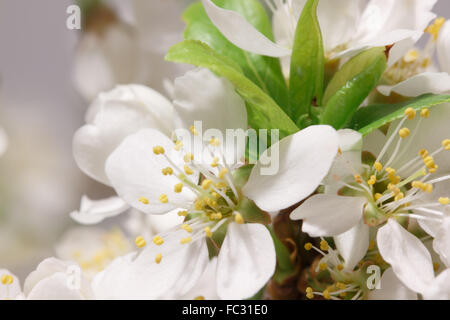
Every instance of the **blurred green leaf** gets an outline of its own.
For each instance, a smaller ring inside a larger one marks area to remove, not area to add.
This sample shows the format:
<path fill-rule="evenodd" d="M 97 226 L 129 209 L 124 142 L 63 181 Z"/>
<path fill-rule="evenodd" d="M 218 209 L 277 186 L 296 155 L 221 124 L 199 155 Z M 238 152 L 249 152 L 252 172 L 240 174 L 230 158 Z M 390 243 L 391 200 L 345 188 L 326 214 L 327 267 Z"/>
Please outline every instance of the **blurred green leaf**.
<path fill-rule="evenodd" d="M 327 124 L 332 126 L 337 129 L 344 128 L 352 118 L 357 109 L 375 87 L 387 66 L 387 61 L 384 47 L 380 48 L 373 48 L 359 54 L 348 61 L 334 76 L 327 88 L 324 97 L 324 103 L 325 107 L 320 119 L 322 124 Z"/>
<path fill-rule="evenodd" d="M 412 108 L 418 111 L 424 108 L 428 108 L 445 103 L 450 102 L 450 95 L 442 95 L 426 94 L 408 101 L 396 104 L 378 104 L 360 108 L 355 114 L 351 122 L 349 127 L 360 132 L 361 134 L 366 135 L 376 129 L 379 128 L 388 123 L 401 118 L 404 116 L 404 111 L 408 108 Z"/>
<path fill-rule="evenodd" d="M 320 105 L 322 99 L 324 75 L 324 53 L 323 42 L 317 15 L 317 10 L 318 0 L 308 0 L 304 7 L 297 25 L 295 36 L 291 61 L 289 90 L 290 106 L 290 117 L 298 124 L 300 119 L 304 119 L 305 115 L 309 116 L 311 114 L 310 109 L 315 99 L 316 105 Z"/>

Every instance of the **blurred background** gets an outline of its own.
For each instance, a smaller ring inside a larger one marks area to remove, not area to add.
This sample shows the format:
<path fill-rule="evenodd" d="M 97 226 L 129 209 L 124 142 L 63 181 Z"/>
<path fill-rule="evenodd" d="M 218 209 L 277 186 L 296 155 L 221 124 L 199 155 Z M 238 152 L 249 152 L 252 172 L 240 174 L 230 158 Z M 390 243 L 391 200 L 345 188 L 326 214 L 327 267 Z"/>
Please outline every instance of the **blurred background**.
<path fill-rule="evenodd" d="M 98 92 L 109 89 L 120 83 L 144 83 L 168 95 L 166 81 L 184 72 L 183 67 L 163 62 L 164 52 L 173 44 L 181 40 L 183 27 L 180 17 L 189 0 L 105 0 L 102 7 L 97 0 L 76 1 L 82 8 L 82 30 L 70 30 L 66 27 L 67 9 L 75 1 L 67 0 L 0 0 L 0 127 L 4 128 L 9 138 L 9 147 L 0 160 L 0 266 L 11 270 L 20 277 L 27 275 L 43 258 L 54 255 L 54 245 L 66 230 L 75 225 L 68 216 L 70 212 L 79 208 L 81 195 L 86 194 L 95 199 L 111 195 L 112 190 L 90 179 L 79 170 L 72 157 L 72 138 L 75 131 L 84 124 L 84 114 L 89 104 Z M 450 0 L 440 0 L 434 11 L 450 19 Z"/>

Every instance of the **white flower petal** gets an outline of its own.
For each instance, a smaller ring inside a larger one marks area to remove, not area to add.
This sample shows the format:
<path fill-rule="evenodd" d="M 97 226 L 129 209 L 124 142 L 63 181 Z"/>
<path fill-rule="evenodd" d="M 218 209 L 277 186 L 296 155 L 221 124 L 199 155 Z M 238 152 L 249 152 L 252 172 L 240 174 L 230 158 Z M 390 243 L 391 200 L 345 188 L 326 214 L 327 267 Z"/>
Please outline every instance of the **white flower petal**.
<path fill-rule="evenodd" d="M 424 299 L 429 300 L 450 300 L 450 269 L 446 269 L 435 278 L 433 282 L 429 283 L 428 287 L 423 294 Z"/>
<path fill-rule="evenodd" d="M 433 280 L 434 276 L 433 266 L 430 254 L 426 248 L 419 239 L 410 233 L 401 226 L 393 219 L 389 219 L 385 226 L 378 230 L 377 239 L 377 243 L 380 253 L 385 261 L 391 265 L 397 277 L 410 289 L 418 293 L 422 293 Z"/>
<path fill-rule="evenodd" d="M 249 298 L 256 294 L 269 280 L 275 271 L 276 261 L 275 249 L 272 238 L 266 227 L 260 224 L 243 224 L 231 223 L 228 227 L 227 234 L 219 254 L 217 266 L 217 290 L 218 294 L 221 299 L 242 299 Z"/>
<path fill-rule="evenodd" d="M 101 94 L 92 104 L 87 113 L 86 118 L 88 124 L 80 128 L 75 134 L 73 141 L 73 150 L 75 159 L 79 167 L 89 176 L 109 186 L 109 181 L 105 175 L 105 161 L 111 153 L 127 136 L 136 132 L 143 128 L 154 128 L 160 130 L 167 135 L 171 135 L 173 119 L 173 107 L 167 99 L 152 89 L 139 85 L 129 85 L 127 86 L 118 86 L 114 90 Z"/>
<path fill-rule="evenodd" d="M 183 295 L 193 288 L 206 268 L 209 260 L 206 242 L 202 240 L 182 245 L 179 240 L 187 235 L 183 229 L 169 234 L 164 239 L 164 245 L 157 246 L 148 242 L 147 247 L 137 254 L 135 253 L 115 259 L 107 268 L 96 276 L 93 281 L 93 288 L 96 298 L 101 299 L 150 299 L 175 298 L 179 295 Z M 154 259 L 158 253 L 162 253 L 162 259 L 158 265 Z"/>
<path fill-rule="evenodd" d="M 363 213 L 363 208 L 368 200 L 362 197 L 350 197 L 333 195 L 317 194 L 308 199 L 290 214 L 290 219 L 295 220 L 303 219 L 302 231 L 308 233 L 311 237 L 328 236 L 334 236 L 339 235 L 349 230 L 358 224 L 362 217 Z"/>
<path fill-rule="evenodd" d="M 216 281 L 217 261 L 217 257 L 210 260 L 206 269 L 202 275 L 199 280 L 193 288 L 183 296 L 179 299 L 192 300 L 198 297 L 202 297 L 206 300 L 218 300 L 219 298 L 217 294 Z"/>
<path fill-rule="evenodd" d="M 99 200 L 92 200 L 84 195 L 81 200 L 80 209 L 79 211 L 74 211 L 70 213 L 71 218 L 77 222 L 83 224 L 96 224 L 104 220 L 104 219 L 118 215 L 129 209 L 128 204 L 119 197 L 112 197 Z"/>
<path fill-rule="evenodd" d="M 21 296 L 22 292 L 19 279 L 12 273 L 9 270 L 5 269 L 0 269 L 0 279 L 4 276 L 10 276 L 13 278 L 13 282 L 11 284 L 5 285 L 4 285 L 0 283 L 0 301 L 7 299 L 12 299 L 10 300 L 16 299 L 20 294 Z"/>
<path fill-rule="evenodd" d="M 83 33 L 79 43 L 75 57 L 74 66 L 74 81 L 77 88 L 84 98 L 90 102 L 94 99 L 99 92 L 112 89 L 117 83 L 126 83 L 135 82 L 137 77 L 139 64 L 139 45 L 135 34 L 127 25 L 120 23 L 115 23 L 108 26 L 100 36 L 93 32 L 89 32 Z"/>
<path fill-rule="evenodd" d="M 173 160 L 177 167 L 183 168 L 184 163 L 179 152 L 174 150 L 174 143 L 166 136 L 157 130 L 151 129 L 144 129 L 135 134 L 128 136 L 118 148 L 111 154 L 106 163 L 106 172 L 113 186 L 121 198 L 125 200 L 128 204 L 142 212 L 156 214 L 163 214 L 192 202 L 195 198 L 195 194 L 186 186 L 183 188 L 181 193 L 175 193 L 174 186 L 180 182 L 176 175 L 179 173 L 173 168 L 175 174 L 164 176 L 161 170 L 167 167 L 174 167 L 166 160 L 165 155 L 155 155 L 152 149 L 156 146 L 162 146 L 165 150 L 166 155 Z M 167 195 L 169 203 L 161 203 L 158 198 L 163 194 Z M 142 197 L 148 198 L 149 203 L 145 204 L 138 200 Z M 197 175 L 189 176 L 193 183 L 197 182 Z"/>
<path fill-rule="evenodd" d="M 393 86 L 389 86 L 383 85 L 378 87 L 377 90 L 385 96 L 389 96 L 393 91 L 401 95 L 409 97 L 414 97 L 419 96 L 426 93 L 441 94 L 445 93 L 450 91 L 450 75 L 446 73 L 425 72 L 414 76 L 404 81 Z"/>
<path fill-rule="evenodd" d="M 437 45 L 437 53 L 441 70 L 445 72 L 450 73 L 450 21 L 446 21 L 444 25 L 441 29 L 439 35 Z"/>
<path fill-rule="evenodd" d="M 200 135 L 206 134 L 205 139 L 211 138 L 208 135 L 213 135 L 221 141 L 221 146 L 226 146 L 224 153 L 226 157 L 227 163 L 232 164 L 236 163 L 244 156 L 245 150 L 245 133 L 248 127 L 247 118 L 247 112 L 244 101 L 235 91 L 235 89 L 229 81 L 224 78 L 219 78 L 207 69 L 196 69 L 175 80 L 174 105 L 177 117 L 175 117 L 175 129 L 183 128 L 188 129 L 197 121 L 201 121 L 201 128 L 195 126 Z M 228 139 L 226 134 L 227 130 L 235 130 L 241 129 L 243 140 L 235 148 Z M 207 166 L 210 162 L 206 163 L 209 159 L 201 159 Z"/>
<path fill-rule="evenodd" d="M 433 248 L 435 252 L 439 254 L 440 259 L 444 262 L 447 267 L 450 267 L 450 218 L 448 217 L 442 221 L 433 241 Z"/>
<path fill-rule="evenodd" d="M 35 271 L 31 272 L 25 280 L 24 287 L 24 293 L 27 299 L 36 299 L 41 300 L 55 299 L 53 300 L 64 299 L 70 300 L 73 299 L 92 299 L 93 295 L 91 289 L 89 281 L 82 275 L 81 270 L 78 265 L 71 262 L 63 261 L 53 258 L 49 258 L 42 261 L 37 267 Z M 74 285 L 78 284 L 80 288 L 71 288 L 70 284 Z M 78 270 L 80 273 L 74 273 L 74 270 Z M 78 279 L 73 277 L 81 277 Z"/>
<path fill-rule="evenodd" d="M 273 145 L 261 155 L 260 159 L 254 167 L 246 184 L 243 188 L 243 193 L 251 199 L 262 209 L 266 211 L 277 211 L 295 204 L 307 197 L 315 190 L 327 174 L 338 151 L 339 139 L 335 130 L 329 126 L 320 125 L 309 127 L 283 139 L 279 142 Z M 262 162 L 271 159 L 272 171 Z"/>
<path fill-rule="evenodd" d="M 335 244 L 339 253 L 343 257 L 345 262 L 344 266 L 346 271 L 352 271 L 358 262 L 364 257 L 367 252 L 369 245 L 369 228 L 364 222 L 362 218 L 358 224 L 346 232 L 341 234 L 334 237 Z"/>
<path fill-rule="evenodd" d="M 403 284 L 397 277 L 391 267 L 383 273 L 380 282 L 381 288 L 370 291 L 368 296 L 369 300 L 417 300 L 417 294 L 406 287 Z"/>
<path fill-rule="evenodd" d="M 279 46 L 270 40 L 260 32 L 240 15 L 236 12 L 218 7 L 210 0 L 202 0 L 206 12 L 213 23 L 230 42 L 242 49 L 250 52 L 262 55 L 274 57 L 283 57 L 291 54 L 291 50 Z"/>

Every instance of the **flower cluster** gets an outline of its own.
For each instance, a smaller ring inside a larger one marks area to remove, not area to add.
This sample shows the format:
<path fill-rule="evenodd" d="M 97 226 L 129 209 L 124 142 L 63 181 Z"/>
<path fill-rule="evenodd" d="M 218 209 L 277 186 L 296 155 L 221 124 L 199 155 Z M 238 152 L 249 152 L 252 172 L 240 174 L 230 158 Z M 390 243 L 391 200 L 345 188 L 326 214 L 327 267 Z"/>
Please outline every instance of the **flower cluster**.
<path fill-rule="evenodd" d="M 7 270 L 0 270 L 0 299 L 216 299 L 281 298 L 276 289 L 296 282 L 290 298 L 359 300 L 364 299 L 450 299 L 450 24 L 431 11 L 438 0 L 340 0 L 247 0 L 244 6 L 240 0 L 201 0 L 190 5 L 182 15 L 186 25 L 183 42 L 171 46 L 165 59 L 197 66 L 168 85 L 170 98 L 142 84 L 119 85 L 98 95 L 86 112 L 86 123 L 73 136 L 73 155 L 82 172 L 115 190 L 117 196 L 99 200 L 82 199 L 80 209 L 70 214 L 79 224 L 94 225 L 122 214 L 128 215 L 123 231 L 81 227 L 70 231 L 56 247 L 58 257 L 45 260 L 27 278 L 22 292 L 18 279 Z M 418 39 L 426 39 L 425 48 L 419 48 Z"/>

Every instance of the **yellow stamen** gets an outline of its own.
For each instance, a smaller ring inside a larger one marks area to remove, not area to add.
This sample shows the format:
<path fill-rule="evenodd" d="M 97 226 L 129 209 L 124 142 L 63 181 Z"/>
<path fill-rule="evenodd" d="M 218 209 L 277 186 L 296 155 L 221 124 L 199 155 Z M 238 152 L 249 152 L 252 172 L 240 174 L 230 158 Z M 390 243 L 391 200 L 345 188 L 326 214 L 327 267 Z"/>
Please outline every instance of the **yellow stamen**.
<path fill-rule="evenodd" d="M 1 278 L 1 283 L 4 285 L 11 285 L 13 283 L 14 279 L 11 275 L 3 275 Z"/>
<path fill-rule="evenodd" d="M 313 246 L 311 242 L 310 244 L 309 242 L 304 245 L 305 250 L 309 251 L 310 250 L 311 250 Z"/>
<path fill-rule="evenodd" d="M 186 174 L 187 175 L 192 175 L 194 172 L 193 171 L 189 166 L 185 165 L 184 167 L 184 171 Z"/>
<path fill-rule="evenodd" d="M 342 264 L 338 264 L 340 265 L 337 265 L 337 269 L 340 271 L 341 271 L 345 268 L 344 267 Z"/>
<path fill-rule="evenodd" d="M 324 251 L 328 251 L 329 250 L 329 246 L 327 241 L 323 240 L 321 240 L 320 245 L 320 249 Z"/>
<path fill-rule="evenodd" d="M 354 178 L 355 182 L 360 183 L 362 183 L 362 180 L 361 175 L 357 174 L 353 176 L 355 177 Z"/>
<path fill-rule="evenodd" d="M 217 138 L 211 138 L 209 142 L 210 145 L 213 146 L 219 146 L 220 144 L 220 140 Z"/>
<path fill-rule="evenodd" d="M 211 238 L 213 234 L 212 233 L 210 227 L 205 227 L 204 230 L 206 237 Z"/>
<path fill-rule="evenodd" d="M 165 152 L 164 148 L 161 146 L 157 146 L 153 147 L 153 150 L 154 154 L 158 155 L 160 154 L 164 154 Z"/>
<path fill-rule="evenodd" d="M 421 149 L 418 154 L 423 158 L 427 157 L 429 154 L 427 150 L 425 149 Z"/>
<path fill-rule="evenodd" d="M 450 151 L 450 139 L 446 139 L 442 141 L 442 145 L 446 151 Z"/>
<path fill-rule="evenodd" d="M 150 203 L 149 202 L 148 198 L 142 196 L 142 197 L 139 198 L 138 201 L 146 205 Z"/>
<path fill-rule="evenodd" d="M 178 214 L 178 216 L 185 216 L 183 217 L 187 216 L 188 212 L 186 211 L 179 211 Z"/>
<path fill-rule="evenodd" d="M 180 151 L 183 146 L 183 143 L 179 140 L 177 141 L 176 142 L 174 148 L 176 151 Z"/>
<path fill-rule="evenodd" d="M 179 183 L 174 186 L 174 191 L 175 193 L 179 193 L 182 192 L 183 184 L 181 183 Z"/>
<path fill-rule="evenodd" d="M 162 169 L 162 174 L 166 176 L 168 175 L 172 175 L 173 173 L 173 169 L 171 167 L 167 167 Z"/>
<path fill-rule="evenodd" d="M 332 299 L 331 298 L 331 297 L 330 293 L 328 289 L 327 289 L 322 292 L 324 293 L 322 293 L 324 298 L 328 300 Z"/>
<path fill-rule="evenodd" d="M 368 181 L 369 186 L 370 185 L 374 185 L 376 183 L 377 179 L 375 175 L 372 175 Z"/>
<path fill-rule="evenodd" d="M 160 253 L 158 253 L 155 257 L 155 263 L 159 264 L 161 262 L 162 258 L 162 254 Z"/>
<path fill-rule="evenodd" d="M 430 114 L 430 110 L 427 108 L 425 108 L 421 110 L 420 114 L 422 118 L 428 118 Z"/>
<path fill-rule="evenodd" d="M 189 233 L 192 233 L 193 231 L 192 227 L 187 224 L 183 224 L 181 227 L 182 229 Z"/>
<path fill-rule="evenodd" d="M 203 296 L 198 296 L 193 299 L 195 300 L 205 300 L 205 297 Z"/>
<path fill-rule="evenodd" d="M 377 172 L 381 172 L 383 168 L 383 165 L 379 162 L 378 161 L 374 163 L 374 168 L 375 168 Z"/>
<path fill-rule="evenodd" d="M 321 263 L 320 263 L 319 267 L 321 271 L 322 270 L 323 271 L 327 269 L 328 267 L 327 263 L 323 263 L 325 262 Z"/>
<path fill-rule="evenodd" d="M 446 197 L 443 197 L 439 198 L 439 203 L 443 205 L 447 205 L 450 204 L 450 198 Z"/>
<path fill-rule="evenodd" d="M 187 163 L 191 162 L 194 158 L 194 155 L 192 153 L 188 153 L 183 157 L 185 158 L 183 158 L 186 163 Z"/>
<path fill-rule="evenodd" d="M 139 236 L 135 239 L 135 243 L 138 248 L 142 248 L 146 246 L 146 242 L 144 238 L 141 236 Z"/>
<path fill-rule="evenodd" d="M 412 108 L 407 108 L 404 113 L 408 120 L 410 120 L 414 119 L 416 115 L 416 111 Z"/>
<path fill-rule="evenodd" d="M 402 138 L 406 138 L 410 135 L 410 131 L 409 129 L 405 127 L 405 128 L 400 129 L 399 132 L 399 136 Z"/>
<path fill-rule="evenodd" d="M 198 136 L 198 132 L 194 125 L 190 126 L 189 130 L 190 130 L 192 134 L 196 136 L 197 134 Z"/>
<path fill-rule="evenodd" d="M 409 63 L 413 62 L 417 60 L 419 56 L 419 52 L 417 50 L 413 49 L 409 50 L 411 51 L 408 51 L 403 58 L 403 60 L 405 63 Z"/>
<path fill-rule="evenodd" d="M 160 236 L 158 235 L 153 238 L 153 242 L 154 244 L 159 246 L 163 244 L 164 242 L 163 238 Z"/>
<path fill-rule="evenodd" d="M 187 238 L 183 238 L 180 240 L 180 244 L 186 244 L 191 242 L 192 240 L 192 238 L 190 237 L 185 237 Z"/>
<path fill-rule="evenodd" d="M 379 193 L 375 193 L 374 198 L 376 201 L 380 199 L 382 196 L 383 195 Z"/>
<path fill-rule="evenodd" d="M 159 201 L 162 203 L 168 203 L 168 198 L 166 194 L 163 194 L 159 196 Z"/>
<path fill-rule="evenodd" d="M 212 180 L 206 179 L 202 181 L 201 186 L 203 190 L 205 190 L 209 189 L 212 183 Z"/>
<path fill-rule="evenodd" d="M 433 36 L 434 41 L 437 41 L 439 34 L 440 31 L 445 22 L 445 18 L 441 17 L 435 19 L 433 23 L 426 28 L 425 31 L 426 32 Z"/>
<path fill-rule="evenodd" d="M 228 169 L 226 168 L 222 168 L 219 173 L 218 176 L 220 179 L 223 179 L 228 172 Z"/>
<path fill-rule="evenodd" d="M 244 220 L 241 214 L 240 213 L 236 213 L 234 216 L 235 222 L 239 224 L 243 224 L 244 222 Z"/>
<path fill-rule="evenodd" d="M 213 168 L 218 166 L 219 157 L 218 159 L 218 157 L 214 157 L 212 163 L 211 162 L 211 167 L 213 167 Z"/>

